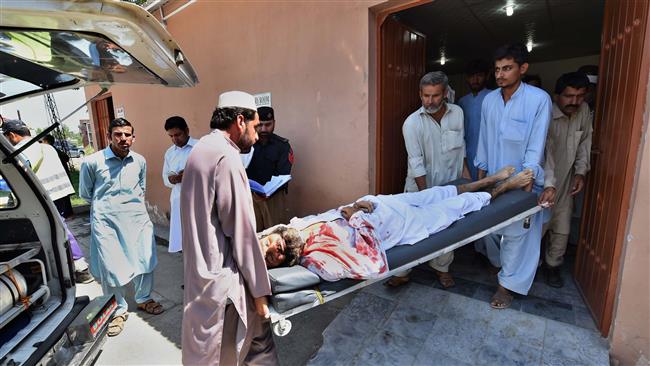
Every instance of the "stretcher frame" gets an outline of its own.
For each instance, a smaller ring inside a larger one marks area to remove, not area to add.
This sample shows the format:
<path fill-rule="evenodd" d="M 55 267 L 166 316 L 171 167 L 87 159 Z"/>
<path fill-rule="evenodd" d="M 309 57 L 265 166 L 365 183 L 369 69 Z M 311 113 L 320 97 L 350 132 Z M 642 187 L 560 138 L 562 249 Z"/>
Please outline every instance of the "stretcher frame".
<path fill-rule="evenodd" d="M 292 324 L 289 318 L 293 316 L 314 308 L 380 281 L 385 280 L 393 276 L 452 251 L 474 241 L 484 237 L 496 231 L 506 227 L 518 221 L 522 221 L 522 225 L 526 225 L 524 219 L 526 219 L 542 210 L 541 206 L 537 205 L 491 227 L 422 257 L 390 270 L 375 278 L 361 281 L 344 289 L 327 296 L 322 296 L 320 302 L 319 300 L 301 305 L 281 313 L 275 310 L 273 306 L 269 303 L 269 309 L 273 332 L 278 336 L 286 336 L 291 330 Z"/>

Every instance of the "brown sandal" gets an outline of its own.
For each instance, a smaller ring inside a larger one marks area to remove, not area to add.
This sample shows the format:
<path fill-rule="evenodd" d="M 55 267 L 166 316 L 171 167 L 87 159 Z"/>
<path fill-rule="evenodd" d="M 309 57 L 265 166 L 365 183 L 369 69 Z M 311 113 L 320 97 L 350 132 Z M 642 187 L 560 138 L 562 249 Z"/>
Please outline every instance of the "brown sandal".
<path fill-rule="evenodd" d="M 152 299 L 149 299 L 149 300 L 143 303 L 138 304 L 137 306 L 138 310 L 140 310 L 144 311 L 149 314 L 158 315 L 165 311 L 164 310 L 163 305 L 159 303 Z"/>
<path fill-rule="evenodd" d="M 405 276 L 394 276 L 384 283 L 385 286 L 395 288 L 403 285 L 409 282 L 410 280 L 409 274 Z"/>
<path fill-rule="evenodd" d="M 107 336 L 112 337 L 116 336 L 121 333 L 124 327 L 124 324 L 127 319 L 128 314 L 124 314 L 120 315 L 117 315 L 113 317 L 113 318 L 108 325 L 107 334 Z"/>
<path fill-rule="evenodd" d="M 449 272 L 443 272 L 436 270 L 434 270 L 438 279 L 439 282 L 443 288 L 447 289 L 455 286 L 455 282 L 453 278 Z"/>

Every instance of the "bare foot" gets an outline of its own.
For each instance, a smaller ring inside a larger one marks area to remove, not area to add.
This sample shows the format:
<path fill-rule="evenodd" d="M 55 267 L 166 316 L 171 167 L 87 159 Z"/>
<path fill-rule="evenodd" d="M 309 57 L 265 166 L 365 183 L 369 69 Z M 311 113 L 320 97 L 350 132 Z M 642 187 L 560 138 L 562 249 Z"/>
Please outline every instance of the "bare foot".
<path fill-rule="evenodd" d="M 513 295 L 511 294 L 509 290 L 500 285 L 499 285 L 497 289 L 490 302 L 490 306 L 495 309 L 504 309 L 509 308 L 511 304 L 513 299 Z"/>
<path fill-rule="evenodd" d="M 525 169 L 516 175 L 506 180 L 502 185 L 505 190 L 509 190 L 526 187 L 533 179 L 533 173 L 531 169 Z"/>
<path fill-rule="evenodd" d="M 494 198 L 501 194 L 514 189 L 522 188 L 528 185 L 533 179 L 533 175 L 532 170 L 526 169 L 516 175 L 511 177 L 495 188 L 491 193 L 492 197 Z"/>
<path fill-rule="evenodd" d="M 497 181 L 501 181 L 506 179 L 510 177 L 517 170 L 512 166 L 507 166 L 496 172 L 493 176 Z"/>

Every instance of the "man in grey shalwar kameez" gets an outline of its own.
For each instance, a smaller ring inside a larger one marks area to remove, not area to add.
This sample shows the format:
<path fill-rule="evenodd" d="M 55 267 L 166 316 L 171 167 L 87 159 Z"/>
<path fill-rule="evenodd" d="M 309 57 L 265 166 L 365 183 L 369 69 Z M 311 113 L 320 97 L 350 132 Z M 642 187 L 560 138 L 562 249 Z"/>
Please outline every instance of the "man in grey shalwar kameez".
<path fill-rule="evenodd" d="M 181 188 L 181 220 L 183 236 L 184 270 L 184 314 L 182 328 L 182 360 L 185 365 L 225 365 L 248 364 L 273 365 L 278 363 L 268 319 L 269 315 L 266 296 L 272 294 L 264 258 L 256 234 L 252 199 L 246 173 L 239 155 L 241 149 L 248 149 L 257 139 L 256 126 L 259 122 L 253 95 L 241 92 L 226 92 L 219 97 L 219 104 L 212 117 L 210 125 L 213 130 L 196 144 L 187 161 Z"/>

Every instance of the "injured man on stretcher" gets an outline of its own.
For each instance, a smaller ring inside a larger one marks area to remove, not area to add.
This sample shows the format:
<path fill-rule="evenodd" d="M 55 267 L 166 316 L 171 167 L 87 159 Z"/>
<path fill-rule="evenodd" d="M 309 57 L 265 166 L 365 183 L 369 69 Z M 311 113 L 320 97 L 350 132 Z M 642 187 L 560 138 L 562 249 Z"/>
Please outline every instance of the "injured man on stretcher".
<path fill-rule="evenodd" d="M 469 213 L 478 210 L 489 204 L 490 200 L 505 192 L 527 186 L 533 179 L 532 171 L 526 170 L 514 175 L 514 167 L 506 167 L 495 174 L 474 182 L 458 185 L 439 186 L 416 192 L 391 195 L 364 196 L 353 204 L 303 218 L 293 218 L 288 225 L 277 225 L 260 233 L 260 241 L 268 269 L 283 266 L 292 266 L 298 264 L 308 269 L 327 281 L 335 281 L 346 278 L 357 279 L 369 279 L 378 277 L 389 270 L 386 258 L 386 251 L 394 246 L 412 244 L 446 228 Z"/>

